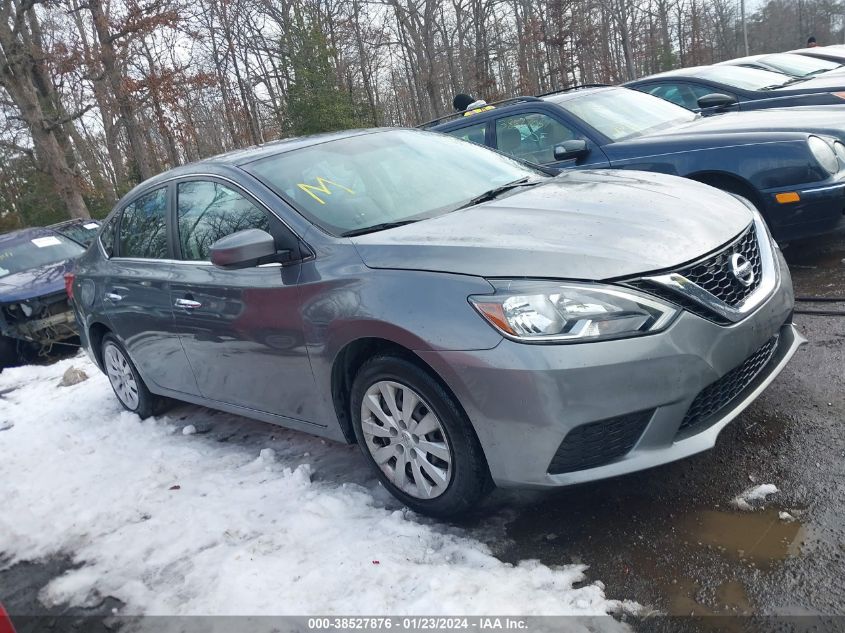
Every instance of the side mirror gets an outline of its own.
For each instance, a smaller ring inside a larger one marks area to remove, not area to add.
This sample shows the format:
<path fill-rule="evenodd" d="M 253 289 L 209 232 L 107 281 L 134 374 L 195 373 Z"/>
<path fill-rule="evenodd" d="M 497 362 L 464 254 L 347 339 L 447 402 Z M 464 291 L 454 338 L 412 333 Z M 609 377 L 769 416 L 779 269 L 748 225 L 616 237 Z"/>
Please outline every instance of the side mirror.
<path fill-rule="evenodd" d="M 256 266 L 261 263 L 265 263 L 270 260 L 276 258 L 277 254 L 274 238 L 268 232 L 258 229 L 246 229 L 224 237 L 214 242 L 210 249 L 212 265 L 228 269 L 242 269 Z"/>
<path fill-rule="evenodd" d="M 736 104 L 737 100 L 732 96 L 720 93 L 715 93 L 702 96 L 697 101 L 699 108 L 703 109 L 718 108 L 722 108 Z"/>
<path fill-rule="evenodd" d="M 554 147 L 554 159 L 557 161 L 562 161 L 581 158 L 588 153 L 588 146 L 586 141 L 581 139 L 564 141 Z"/>

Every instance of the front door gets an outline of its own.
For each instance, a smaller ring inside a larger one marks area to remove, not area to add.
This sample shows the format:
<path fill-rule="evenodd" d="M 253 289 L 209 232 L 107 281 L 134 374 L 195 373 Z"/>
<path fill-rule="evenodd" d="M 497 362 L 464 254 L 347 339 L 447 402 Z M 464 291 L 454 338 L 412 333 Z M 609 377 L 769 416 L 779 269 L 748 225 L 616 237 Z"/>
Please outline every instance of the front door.
<path fill-rule="evenodd" d="M 210 264 L 210 247 L 217 239 L 247 228 L 258 228 L 274 234 L 282 224 L 256 201 L 230 184 L 206 179 L 178 182 L 176 194 L 177 249 L 182 260 L 177 266 L 171 289 L 174 320 L 201 393 L 205 398 L 299 420 L 320 423 L 314 379 L 304 342 L 304 331 L 300 312 L 299 265 L 269 265 L 240 270 L 223 270 Z"/>

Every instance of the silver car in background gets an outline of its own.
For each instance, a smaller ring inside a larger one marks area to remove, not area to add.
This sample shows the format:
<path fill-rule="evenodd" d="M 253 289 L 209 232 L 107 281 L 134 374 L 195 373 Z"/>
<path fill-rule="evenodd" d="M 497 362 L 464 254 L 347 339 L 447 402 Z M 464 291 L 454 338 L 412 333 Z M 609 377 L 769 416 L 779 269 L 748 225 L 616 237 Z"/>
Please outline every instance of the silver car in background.
<path fill-rule="evenodd" d="M 492 486 L 554 487 L 615 476 L 676 460 L 712 447 L 719 432 L 771 383 L 803 341 L 792 325 L 793 294 L 788 270 L 760 215 L 750 203 L 696 182 L 654 173 L 576 170 L 558 175 L 449 136 L 412 130 L 369 130 L 290 140 L 218 157 L 161 174 L 130 191 L 104 223 L 96 246 L 80 259 L 69 283 L 84 345 L 107 375 L 122 406 L 144 417 L 158 412 L 165 397 L 202 404 L 342 441 L 357 442 L 385 486 L 409 507 L 438 517 L 471 509 Z"/>

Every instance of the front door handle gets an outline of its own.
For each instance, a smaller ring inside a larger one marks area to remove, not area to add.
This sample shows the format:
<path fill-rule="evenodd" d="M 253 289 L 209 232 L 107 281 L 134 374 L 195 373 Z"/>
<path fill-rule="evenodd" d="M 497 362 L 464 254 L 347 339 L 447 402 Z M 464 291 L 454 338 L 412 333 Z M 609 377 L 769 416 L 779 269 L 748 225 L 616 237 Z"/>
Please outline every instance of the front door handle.
<path fill-rule="evenodd" d="M 189 299 L 180 298 L 175 300 L 175 307 L 179 308 L 188 309 L 196 309 L 202 306 L 201 302 Z"/>
<path fill-rule="evenodd" d="M 104 299 L 108 301 L 114 302 L 118 302 L 122 300 L 125 296 L 112 292 L 108 292 L 104 294 Z"/>

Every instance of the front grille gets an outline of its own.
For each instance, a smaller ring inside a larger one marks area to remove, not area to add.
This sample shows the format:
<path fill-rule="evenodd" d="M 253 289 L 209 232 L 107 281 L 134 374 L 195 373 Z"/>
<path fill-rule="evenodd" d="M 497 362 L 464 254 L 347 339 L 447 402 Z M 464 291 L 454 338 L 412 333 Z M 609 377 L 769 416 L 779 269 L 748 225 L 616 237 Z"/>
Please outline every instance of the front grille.
<path fill-rule="evenodd" d="M 649 282 L 644 280 L 635 280 L 627 283 L 628 285 L 661 298 L 669 302 L 679 306 L 685 310 L 696 315 L 714 322 L 721 325 L 729 325 L 731 321 L 695 300 L 680 293 L 668 289 L 656 283 Z"/>
<path fill-rule="evenodd" d="M 600 466 L 628 453 L 640 437 L 653 414 L 653 410 L 638 412 L 586 424 L 576 427 L 567 434 L 557 450 L 548 468 L 549 474 L 561 474 Z"/>
<path fill-rule="evenodd" d="M 715 255 L 706 260 L 676 272 L 709 292 L 728 305 L 736 307 L 758 288 L 761 282 L 762 264 L 754 226 L 752 225 L 738 238 L 728 246 Z M 748 286 L 743 285 L 732 272 L 730 258 L 735 254 L 740 254 L 751 263 L 754 274 L 754 281 Z"/>
<path fill-rule="evenodd" d="M 684 430 L 704 422 L 727 406 L 752 382 L 771 359 L 776 351 L 778 342 L 778 335 L 768 341 L 752 355 L 741 364 L 702 390 L 692 403 L 683 420 L 679 430 Z"/>
<path fill-rule="evenodd" d="M 751 225 L 748 229 L 717 253 L 702 261 L 674 271 L 713 295 L 731 307 L 736 308 L 758 289 L 762 280 L 762 262 L 754 225 Z M 722 325 L 731 324 L 731 320 L 693 297 L 649 279 L 634 279 L 626 282 L 627 285 L 657 296 L 701 317 Z M 741 283 L 733 273 L 730 259 L 735 254 L 740 254 L 750 262 L 754 273 L 753 281 L 748 287 Z"/>

